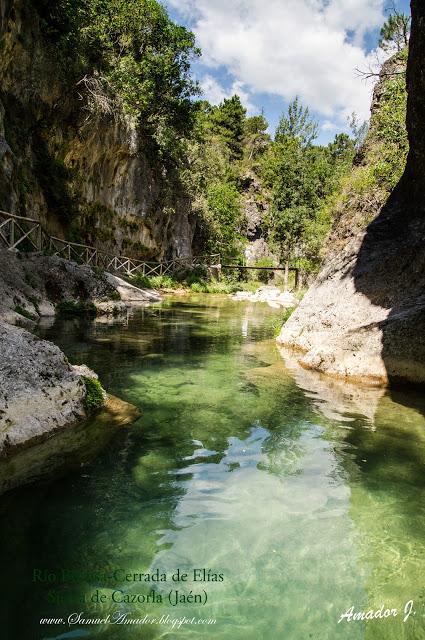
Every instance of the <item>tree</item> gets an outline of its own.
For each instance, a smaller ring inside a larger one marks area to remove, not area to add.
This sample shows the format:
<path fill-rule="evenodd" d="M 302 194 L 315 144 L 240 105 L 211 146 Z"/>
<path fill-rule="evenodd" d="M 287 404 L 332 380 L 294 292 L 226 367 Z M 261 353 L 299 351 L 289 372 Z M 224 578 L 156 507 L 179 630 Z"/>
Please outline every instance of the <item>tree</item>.
<path fill-rule="evenodd" d="M 365 141 L 369 128 L 369 123 L 366 121 L 361 122 L 358 118 L 357 114 L 354 111 L 347 120 L 349 128 L 350 128 L 354 138 L 354 145 L 357 152 L 362 146 Z"/>
<path fill-rule="evenodd" d="M 275 141 L 279 143 L 283 142 L 287 139 L 296 139 L 302 147 L 309 147 L 317 137 L 318 133 L 318 125 L 310 116 L 309 109 L 301 104 L 298 96 L 289 104 L 287 113 L 282 115 L 276 130 L 275 137 Z"/>
<path fill-rule="evenodd" d="M 242 217 L 241 212 L 240 195 L 235 185 L 228 182 L 218 182 L 209 187 L 207 191 L 207 197 L 209 212 L 212 217 L 211 231 L 212 231 L 211 245 L 213 249 L 228 256 L 232 256 L 238 253 L 237 241 Z"/>
<path fill-rule="evenodd" d="M 234 95 L 231 99 L 226 99 L 218 106 L 213 109 L 210 116 L 211 128 L 213 132 L 222 139 L 229 148 L 234 158 L 237 159 L 241 158 L 243 153 L 243 148 L 242 144 L 243 140 L 246 111 L 242 104 L 238 95 Z"/>
<path fill-rule="evenodd" d="M 353 158 L 355 147 L 355 142 L 348 134 L 344 133 L 336 134 L 333 142 L 329 143 L 328 148 L 332 159 L 337 162 L 350 163 Z"/>
<path fill-rule="evenodd" d="M 330 219 L 325 205 L 329 197 L 338 187 L 341 177 L 351 165 L 354 153 L 354 142 L 347 134 L 340 134 L 327 146 L 305 146 L 305 138 L 297 136 L 286 136 L 271 145 L 262 163 L 262 175 L 270 193 L 270 202 L 268 220 L 268 230 L 269 238 L 287 267 L 292 259 L 300 260 L 304 270 L 313 269 L 318 264 L 321 244 L 329 228 Z"/>
<path fill-rule="evenodd" d="M 166 148 L 169 154 L 173 150 L 179 137 L 191 134 L 193 123 L 194 106 L 191 98 L 198 93 L 197 84 L 191 79 L 190 70 L 192 58 L 200 53 L 196 47 L 194 34 L 173 22 L 162 5 L 154 0 L 40 0 L 41 19 L 46 23 L 45 34 L 59 44 L 57 48 L 63 52 L 63 62 L 68 75 L 73 74 L 78 82 L 80 92 L 85 86 L 89 111 L 94 111 L 99 115 L 110 115 L 109 105 L 117 112 L 121 111 L 132 117 L 147 140 L 153 141 L 158 149 Z"/>
<path fill-rule="evenodd" d="M 262 112 L 261 115 L 256 115 L 245 119 L 244 128 L 244 138 L 243 142 L 245 153 L 249 160 L 251 160 L 260 154 L 265 151 L 270 141 L 270 137 L 267 133 L 268 123 Z"/>
<path fill-rule="evenodd" d="M 399 52 L 403 49 L 408 46 L 411 22 L 411 17 L 394 9 L 393 11 L 381 29 L 380 34 L 379 46 L 385 51 L 395 51 Z"/>

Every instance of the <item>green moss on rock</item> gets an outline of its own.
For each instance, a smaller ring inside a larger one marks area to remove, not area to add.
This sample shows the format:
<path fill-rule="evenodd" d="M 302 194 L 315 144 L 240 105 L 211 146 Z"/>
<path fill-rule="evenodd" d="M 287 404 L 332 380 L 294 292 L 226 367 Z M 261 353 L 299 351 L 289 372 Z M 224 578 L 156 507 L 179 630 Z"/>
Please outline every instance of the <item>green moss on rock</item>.
<path fill-rule="evenodd" d="M 86 395 L 84 403 L 86 409 L 89 413 L 94 411 L 104 405 L 105 399 L 105 392 L 100 382 L 95 378 L 91 378 L 83 376 L 83 380 L 85 385 L 86 391 Z"/>

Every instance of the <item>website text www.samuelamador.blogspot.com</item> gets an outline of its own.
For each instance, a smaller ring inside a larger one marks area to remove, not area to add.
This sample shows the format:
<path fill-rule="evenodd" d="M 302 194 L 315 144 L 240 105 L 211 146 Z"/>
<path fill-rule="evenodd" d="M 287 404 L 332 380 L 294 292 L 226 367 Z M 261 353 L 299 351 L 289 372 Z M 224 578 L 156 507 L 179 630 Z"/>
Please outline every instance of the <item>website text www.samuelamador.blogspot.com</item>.
<path fill-rule="evenodd" d="M 140 617 L 133 617 L 128 613 L 123 613 L 118 611 L 103 617 L 85 617 L 84 612 L 73 612 L 66 618 L 40 618 L 39 625 L 66 625 L 70 626 L 77 625 L 105 625 L 109 624 L 116 625 L 165 625 L 169 626 L 173 629 L 178 629 L 185 625 L 216 625 L 216 619 L 212 618 L 199 618 L 193 617 L 189 618 L 185 616 L 175 617 L 165 614 L 158 617 L 147 615 Z"/>

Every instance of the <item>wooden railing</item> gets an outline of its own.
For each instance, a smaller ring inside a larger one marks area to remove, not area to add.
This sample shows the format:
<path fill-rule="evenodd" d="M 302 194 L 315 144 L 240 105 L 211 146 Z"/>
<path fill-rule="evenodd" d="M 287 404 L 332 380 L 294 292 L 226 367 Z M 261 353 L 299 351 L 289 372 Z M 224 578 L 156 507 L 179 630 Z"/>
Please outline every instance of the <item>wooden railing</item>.
<path fill-rule="evenodd" d="M 78 263 L 100 268 L 106 271 L 112 271 L 131 276 L 138 274 L 144 276 L 160 276 L 198 267 L 213 267 L 217 269 L 217 278 L 222 269 L 245 269 L 279 271 L 285 271 L 287 276 L 288 271 L 295 271 L 296 283 L 299 284 L 299 270 L 298 266 L 257 267 L 234 264 L 221 264 L 220 254 L 215 254 L 183 258 L 177 258 L 167 261 L 144 261 L 124 256 L 111 254 L 91 246 L 68 241 L 48 234 L 40 222 L 31 218 L 16 215 L 0 210 L 0 243 L 4 244 L 8 249 L 25 252 L 40 252 L 61 257 Z"/>
<path fill-rule="evenodd" d="M 101 268 L 107 271 L 113 271 L 130 276 L 138 274 L 145 276 L 166 275 L 180 270 L 193 268 L 199 265 L 218 265 L 221 259 L 218 254 L 193 258 L 176 258 L 172 260 L 159 262 L 138 260 L 130 257 L 110 254 L 91 246 L 64 240 L 48 234 L 39 221 L 31 218 L 16 215 L 0 210 L 0 242 L 5 245 L 7 249 L 26 252 L 41 252 L 51 255 L 55 255 L 78 263 Z"/>

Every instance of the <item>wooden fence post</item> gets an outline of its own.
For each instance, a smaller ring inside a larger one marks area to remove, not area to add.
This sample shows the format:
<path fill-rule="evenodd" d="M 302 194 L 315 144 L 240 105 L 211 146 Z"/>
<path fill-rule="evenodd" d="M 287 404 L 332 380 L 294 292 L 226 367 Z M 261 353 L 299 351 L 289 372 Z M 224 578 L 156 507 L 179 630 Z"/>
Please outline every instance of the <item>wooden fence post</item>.
<path fill-rule="evenodd" d="M 289 271 L 289 261 L 285 259 L 284 281 L 284 290 L 287 291 L 288 289 Z"/>

